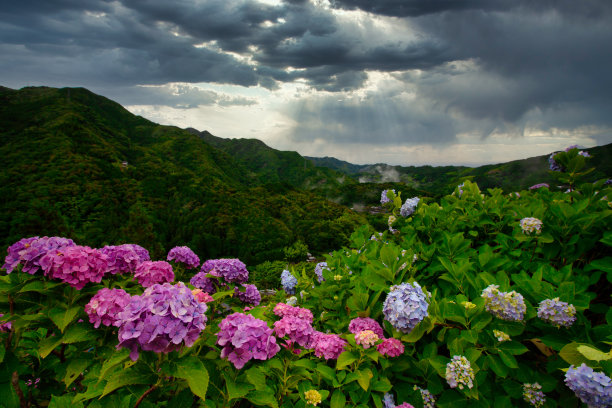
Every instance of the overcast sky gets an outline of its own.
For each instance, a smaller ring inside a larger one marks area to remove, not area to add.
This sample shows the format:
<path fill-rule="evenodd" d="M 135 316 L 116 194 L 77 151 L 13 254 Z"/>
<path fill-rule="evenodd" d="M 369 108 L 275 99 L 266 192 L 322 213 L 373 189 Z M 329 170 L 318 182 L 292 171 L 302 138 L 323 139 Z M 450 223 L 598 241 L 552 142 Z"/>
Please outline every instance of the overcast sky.
<path fill-rule="evenodd" d="M 546 154 L 576 143 L 585 148 L 612 142 L 612 0 L 260 0 L 22 0 L 3 2 L 0 13 L 0 84 L 13 88 L 36 85 L 85 87 L 119 102 L 129 110 L 159 123 L 206 130 L 222 138 L 259 138 L 272 147 L 312 156 L 332 156 L 355 163 L 424 164 L 457 164 L 478 165 Z"/>

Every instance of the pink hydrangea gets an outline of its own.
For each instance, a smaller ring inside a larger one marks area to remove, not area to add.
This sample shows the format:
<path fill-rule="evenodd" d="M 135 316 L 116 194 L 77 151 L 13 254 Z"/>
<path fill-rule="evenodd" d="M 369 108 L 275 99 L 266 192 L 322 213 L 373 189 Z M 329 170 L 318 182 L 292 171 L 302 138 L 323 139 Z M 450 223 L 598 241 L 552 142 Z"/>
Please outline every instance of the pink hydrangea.
<path fill-rule="evenodd" d="M 365 349 L 367 349 L 375 344 L 379 339 L 378 335 L 371 330 L 364 330 L 359 332 L 355 335 L 355 339 L 356 343 L 360 345 Z"/>
<path fill-rule="evenodd" d="M 404 353 L 404 346 L 401 341 L 393 338 L 389 338 L 383 340 L 377 347 L 378 352 L 385 356 L 394 357 L 399 356 Z"/>
<path fill-rule="evenodd" d="M 310 348 L 312 337 L 315 332 L 310 322 L 306 320 L 293 316 L 286 316 L 274 323 L 274 329 L 276 334 L 279 338 L 287 336 L 292 343 L 296 343 L 305 348 Z"/>
<path fill-rule="evenodd" d="M 414 406 L 406 402 L 402 403 L 401 405 L 397 405 L 396 408 L 414 408 Z"/>
<path fill-rule="evenodd" d="M 179 262 L 185 264 L 188 269 L 197 268 L 200 263 L 200 259 L 189 247 L 185 246 L 181 246 L 179 247 L 175 247 L 170 250 L 167 256 L 167 261 L 172 261 Z"/>
<path fill-rule="evenodd" d="M 273 311 L 275 315 L 282 317 L 289 316 L 293 316 L 303 320 L 307 320 L 311 325 L 313 321 L 313 316 L 311 311 L 307 309 L 293 306 L 283 303 L 279 303 L 275 306 Z"/>
<path fill-rule="evenodd" d="M 236 368 L 241 369 L 250 359 L 266 360 L 273 357 L 280 350 L 280 346 L 276 342 L 276 338 L 272 335 L 273 331 L 267 325 L 265 321 L 256 318 L 251 315 L 240 313 L 233 313 L 222 320 L 219 325 L 220 330 L 217 334 L 217 344 L 222 347 L 221 357 L 226 358 L 233 363 Z"/>
<path fill-rule="evenodd" d="M 113 289 L 103 288 L 97 292 L 97 294 L 92 297 L 90 301 L 85 307 L 85 312 L 88 314 L 90 323 L 93 323 L 95 328 L 97 328 L 102 324 L 106 326 L 118 326 L 118 314 L 129 304 L 131 297 L 128 293 L 121 289 Z"/>
<path fill-rule="evenodd" d="M 320 332 L 315 332 L 312 339 L 312 344 L 311 346 L 314 350 L 315 356 L 327 359 L 337 359 L 344 349 L 347 342 L 338 335 L 334 334 L 327 334 Z"/>
<path fill-rule="evenodd" d="M 214 301 L 213 297 L 208 294 L 200 289 L 194 289 L 193 288 L 192 293 L 198 302 L 207 303 Z"/>
<path fill-rule="evenodd" d="M 367 317 L 363 318 L 357 317 L 359 318 L 352 319 L 349 325 L 349 331 L 354 334 L 358 333 L 365 330 L 370 330 L 374 332 L 379 338 L 384 338 L 384 333 L 382 328 L 379 323 L 375 320 L 371 318 Z"/>
<path fill-rule="evenodd" d="M 135 244 L 123 244 L 116 246 L 105 246 L 100 251 L 108 256 L 108 272 L 112 274 L 117 274 L 134 273 L 139 264 L 145 261 L 150 261 L 150 257 L 148 252 L 146 249 Z"/>
<path fill-rule="evenodd" d="M 8 321 L 5 321 L 1 319 L 1 318 L 5 315 L 0 313 L 0 332 L 9 332 L 12 328 L 12 322 Z"/>
<path fill-rule="evenodd" d="M 164 261 L 146 261 L 138 265 L 134 274 L 135 279 L 144 287 L 150 287 L 155 284 L 160 284 L 174 281 L 174 273 L 170 264 Z"/>
<path fill-rule="evenodd" d="M 108 261 L 108 257 L 96 249 L 84 246 L 69 246 L 58 249 L 48 251 L 40 260 L 40 267 L 49 278 L 62 280 L 78 290 L 82 289 L 87 283 L 91 282 L 100 283 L 107 270 Z"/>

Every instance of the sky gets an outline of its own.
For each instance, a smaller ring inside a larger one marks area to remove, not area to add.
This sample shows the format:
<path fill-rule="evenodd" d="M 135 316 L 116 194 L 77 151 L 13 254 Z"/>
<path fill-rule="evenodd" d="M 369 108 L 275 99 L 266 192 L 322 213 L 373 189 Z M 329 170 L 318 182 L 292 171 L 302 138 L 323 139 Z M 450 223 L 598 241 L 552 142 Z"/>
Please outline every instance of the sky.
<path fill-rule="evenodd" d="M 132 112 L 158 123 L 205 130 L 224 138 L 258 138 L 275 149 L 292 150 L 308 156 L 331 156 L 357 164 L 382 163 L 405 165 L 482 165 L 547 154 L 575 144 L 585 148 L 612 143 L 612 1 L 606 0 L 117 0 L 23 0 L 4 2 L 0 10 L 0 85 L 16 89 L 26 86 L 84 87 L 118 102 Z"/>

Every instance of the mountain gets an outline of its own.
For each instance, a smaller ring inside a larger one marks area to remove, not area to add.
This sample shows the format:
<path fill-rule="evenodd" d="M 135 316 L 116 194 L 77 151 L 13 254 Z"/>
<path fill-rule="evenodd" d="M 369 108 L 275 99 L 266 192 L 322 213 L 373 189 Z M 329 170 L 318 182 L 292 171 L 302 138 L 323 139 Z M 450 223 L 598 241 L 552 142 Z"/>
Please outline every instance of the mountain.
<path fill-rule="evenodd" d="M 136 243 L 150 249 L 155 258 L 164 258 L 167 251 L 177 245 L 187 245 L 204 258 L 239 257 L 249 265 L 283 257 L 283 249 L 299 239 L 305 242 L 314 253 L 321 253 L 343 246 L 354 227 L 365 222 L 363 217 L 312 192 L 299 189 L 297 185 L 313 182 L 317 174 L 337 176 L 335 172 L 306 163 L 307 175 L 282 174 L 282 157 L 291 157 L 290 169 L 297 174 L 305 161 L 286 152 L 269 153 L 274 159 L 275 178 L 265 165 L 254 166 L 246 152 L 231 154 L 200 134 L 170 126 L 162 126 L 132 114 L 116 103 L 82 88 L 64 88 L 30 87 L 19 90 L 0 88 L 0 154 L 3 158 L 3 169 L 0 173 L 0 246 L 5 248 L 22 237 L 38 235 L 60 235 L 72 238 L 81 244 L 99 247 L 107 244 Z M 262 156 L 266 148 L 258 147 Z"/>

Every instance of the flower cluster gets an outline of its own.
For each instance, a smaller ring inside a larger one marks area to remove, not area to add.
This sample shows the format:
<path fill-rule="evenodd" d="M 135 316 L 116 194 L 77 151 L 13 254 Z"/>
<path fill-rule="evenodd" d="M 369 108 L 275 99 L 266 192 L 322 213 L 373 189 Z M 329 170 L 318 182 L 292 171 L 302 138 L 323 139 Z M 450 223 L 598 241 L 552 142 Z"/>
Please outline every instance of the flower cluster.
<path fill-rule="evenodd" d="M 322 401 L 322 397 L 320 393 L 318 391 L 314 390 L 309 390 L 304 393 L 304 396 L 307 403 L 311 405 L 316 406 Z"/>
<path fill-rule="evenodd" d="M 400 340 L 392 338 L 383 339 L 381 343 L 377 345 L 377 351 L 384 356 L 393 357 L 397 357 L 403 354 L 405 349 L 404 346 Z"/>
<path fill-rule="evenodd" d="M 409 333 L 421 321 L 428 315 L 428 303 L 425 294 L 418 283 L 414 282 L 412 285 L 409 283 L 403 283 L 399 285 L 392 286 L 390 292 L 384 302 L 383 307 L 383 312 L 385 320 L 389 321 L 394 328 L 404 333 Z"/>
<path fill-rule="evenodd" d="M 102 324 L 105 326 L 118 326 L 118 315 L 130 302 L 131 296 L 122 289 L 115 289 L 101 288 L 91 299 L 85 307 L 85 311 L 89 317 L 90 323 L 93 323 L 95 328 L 97 328 Z"/>
<path fill-rule="evenodd" d="M 39 239 L 39 237 L 31 237 L 29 238 L 24 238 L 20 240 L 8 247 L 7 251 L 7 255 L 5 258 L 5 262 L 2 268 L 6 270 L 9 275 L 13 270 L 22 260 L 20 252 L 25 250 L 30 247 L 31 243 Z"/>
<path fill-rule="evenodd" d="M 281 274 L 281 284 L 283 288 L 287 294 L 295 294 L 295 288 L 298 282 L 297 278 L 291 274 L 288 270 L 284 270 Z"/>
<path fill-rule="evenodd" d="M 217 286 L 219 283 L 216 278 L 210 278 L 206 276 L 208 272 L 199 272 L 190 279 L 190 283 L 196 288 L 200 289 L 205 292 L 211 295 L 217 292 Z"/>
<path fill-rule="evenodd" d="M 250 359 L 266 360 L 273 357 L 281 349 L 276 342 L 276 338 L 272 334 L 273 331 L 267 325 L 265 321 L 255 318 L 254 316 L 241 313 L 233 313 L 222 320 L 219 325 L 220 330 L 217 334 L 217 344 L 222 347 L 221 357 L 226 358 L 233 363 L 236 368 L 241 369 Z"/>
<path fill-rule="evenodd" d="M 320 283 L 326 280 L 324 278 L 323 275 L 323 269 L 325 269 L 329 270 L 327 263 L 328 262 L 321 262 L 316 265 L 314 270 L 317 277 L 318 282 Z"/>
<path fill-rule="evenodd" d="M 205 292 L 200 289 L 194 289 L 193 288 L 192 293 L 196 300 L 202 303 L 208 303 L 214 301 L 214 300 L 211 295 L 210 295 L 206 292 Z"/>
<path fill-rule="evenodd" d="M 294 306 L 297 304 L 297 298 L 296 296 L 292 296 L 286 299 L 287 305 Z"/>
<path fill-rule="evenodd" d="M 375 320 L 371 318 L 367 317 L 363 318 L 358 317 L 351 320 L 349 324 L 349 331 L 354 334 L 358 333 L 365 330 L 370 330 L 374 332 L 379 338 L 383 338 L 384 336 L 383 330 L 379 323 Z"/>
<path fill-rule="evenodd" d="M 237 287 L 234 288 L 234 296 L 241 300 L 242 302 L 256 306 L 260 304 L 261 300 L 261 295 L 259 291 L 256 286 L 257 285 L 251 284 L 244 284 L 240 285 L 244 288 L 244 291 Z"/>
<path fill-rule="evenodd" d="M 274 323 L 274 328 L 275 334 L 279 337 L 288 337 L 291 343 L 296 343 L 305 348 L 310 348 L 313 336 L 315 332 L 309 320 L 288 315 L 279 320 Z"/>
<path fill-rule="evenodd" d="M 498 330 L 493 330 L 493 333 L 496 338 L 499 341 L 497 342 L 502 342 L 509 341 L 510 339 L 509 335 L 506 333 L 502 331 Z"/>
<path fill-rule="evenodd" d="M 320 332 L 315 332 L 312 338 L 312 344 L 311 346 L 314 350 L 315 356 L 327 359 L 337 359 L 344 349 L 347 342 L 338 335 L 334 334 L 327 334 Z"/>
<path fill-rule="evenodd" d="M 578 155 L 580 155 L 587 158 L 590 157 L 591 157 L 589 153 L 585 151 L 580 151 L 579 153 L 578 151 Z"/>
<path fill-rule="evenodd" d="M 284 303 L 279 303 L 274 307 L 273 312 L 274 314 L 281 317 L 291 316 L 296 317 L 303 320 L 307 320 L 312 325 L 313 319 L 312 312 L 308 309 L 297 307 L 292 306 Z"/>
<path fill-rule="evenodd" d="M 175 247 L 170 250 L 167 256 L 167 261 L 172 261 L 179 262 L 185 264 L 188 269 L 197 268 L 200 263 L 200 259 L 189 247 L 185 246 L 181 246 L 179 247 Z"/>
<path fill-rule="evenodd" d="M 419 390 L 420 393 L 423 401 L 423 407 L 426 408 L 434 408 L 435 406 L 435 399 L 428 389 L 424 389 L 419 387 L 415 385 L 413 390 Z"/>
<path fill-rule="evenodd" d="M 205 328 L 207 305 L 197 301 L 189 289 L 180 281 L 176 286 L 169 283 L 155 284 L 145 290 L 142 296 L 132 296 L 130 302 L 118 316 L 119 331 L 118 335 L 119 341 L 117 348 L 127 348 L 131 350 L 130 357 L 134 362 L 138 359 L 139 348 L 146 351 L 162 352 L 166 353 L 179 349 L 183 343 L 187 347 L 192 346 L 199 336 L 200 332 Z"/>
<path fill-rule="evenodd" d="M 392 394 L 388 393 L 385 393 L 383 399 L 384 408 L 395 408 L 395 400 Z"/>
<path fill-rule="evenodd" d="M 134 244 L 122 244 L 124 245 L 112 246 L 105 246 L 100 251 L 108 256 L 108 273 L 115 274 L 134 273 L 139 264 L 145 261 L 150 261 L 150 257 L 148 251 L 144 248 Z"/>
<path fill-rule="evenodd" d="M 356 343 L 360 345 L 365 349 L 367 349 L 374 345 L 380 338 L 377 334 L 370 330 L 364 330 L 359 332 L 355 335 L 355 339 Z"/>
<path fill-rule="evenodd" d="M 463 193 L 463 187 L 465 187 L 465 183 L 460 183 L 462 184 L 458 185 L 457 190 L 458 188 L 458 197 L 461 197 Z"/>
<path fill-rule="evenodd" d="M 12 322 L 8 321 L 4 321 L 1 319 L 0 320 L 0 332 L 7 332 L 11 330 L 12 328 Z M 0 318 L 2 318 L 5 315 L 0 313 Z"/>
<path fill-rule="evenodd" d="M 226 282 L 237 283 L 244 283 L 248 281 L 249 273 L 245 264 L 238 259 L 215 259 L 211 260 L 208 260 L 202 265 L 201 272 L 209 273 L 214 276 L 222 277 Z"/>
<path fill-rule="evenodd" d="M 100 283 L 107 270 L 108 261 L 108 257 L 96 249 L 84 246 L 68 246 L 60 249 L 48 251 L 40 260 L 40 266 L 46 276 L 50 278 L 62 280 L 78 290 L 82 289 L 87 283 L 92 282 Z"/>
<path fill-rule="evenodd" d="M 538 183 L 540 184 L 536 184 L 530 187 L 529 186 L 529 190 L 533 190 L 541 188 L 549 188 L 549 185 L 546 183 Z"/>
<path fill-rule="evenodd" d="M 546 400 L 544 393 L 541 391 L 542 387 L 538 382 L 532 384 L 528 383 L 523 383 L 523 396 L 524 400 L 533 406 L 537 408 L 541 408 L 544 404 Z"/>
<path fill-rule="evenodd" d="M 4 267 L 10 273 L 18 263 L 23 264 L 22 271 L 31 274 L 35 274 L 41 267 L 40 261 L 48 252 L 77 245 L 70 239 L 59 237 L 49 237 L 45 236 L 40 238 L 36 237 L 23 239 L 9 247 L 8 254 Z"/>
<path fill-rule="evenodd" d="M 549 163 L 549 168 L 551 171 L 555 171 L 560 172 L 564 170 L 562 166 L 561 166 L 555 161 L 554 157 L 555 157 L 557 153 L 552 153 L 549 157 L 548 161 Z"/>
<path fill-rule="evenodd" d="M 491 285 L 484 289 L 481 296 L 484 298 L 486 310 L 500 319 L 510 321 L 522 321 L 526 308 L 524 301 L 523 296 L 515 291 L 507 292 L 500 292 L 497 285 Z"/>
<path fill-rule="evenodd" d="M 171 265 L 164 261 L 146 261 L 138 265 L 134 274 L 135 279 L 144 287 L 149 287 L 155 284 L 160 284 L 174 281 L 175 276 Z"/>
<path fill-rule="evenodd" d="M 530 234 L 534 232 L 537 234 L 541 234 L 542 221 L 536 218 L 531 217 L 527 217 L 520 220 L 520 225 L 524 234 Z"/>
<path fill-rule="evenodd" d="M 601 372 L 594 372 L 594 370 L 583 363 L 580 367 L 576 368 L 572 365 L 565 374 L 565 383 L 576 395 L 580 400 L 591 408 L 602 408 L 612 406 L 612 380 Z"/>
<path fill-rule="evenodd" d="M 387 193 L 391 191 L 395 196 L 395 190 L 391 189 L 393 190 L 383 190 L 381 194 L 381 199 L 380 201 L 383 205 L 390 202 L 392 201 L 388 198 Z"/>
<path fill-rule="evenodd" d="M 400 211 L 400 215 L 404 217 L 407 217 L 414 213 L 415 210 L 420 200 L 417 196 L 412 198 L 406 199 L 405 203 L 401 206 Z"/>
<path fill-rule="evenodd" d="M 446 373 L 445 377 L 450 387 L 453 388 L 459 387 L 459 389 L 463 389 L 466 385 L 470 390 L 473 386 L 474 372 L 470 365 L 470 361 L 464 356 L 455 355 L 446 367 Z"/>
<path fill-rule="evenodd" d="M 396 406 L 396 408 L 413 408 L 415 407 L 407 402 L 405 402 L 401 404 Z"/>
<path fill-rule="evenodd" d="M 576 310 L 574 306 L 565 302 L 560 301 L 558 297 L 553 299 L 547 299 L 541 302 L 540 302 L 537 313 L 538 317 L 543 320 L 550 323 L 558 328 L 562 326 L 565 327 L 570 327 L 576 320 Z"/>

